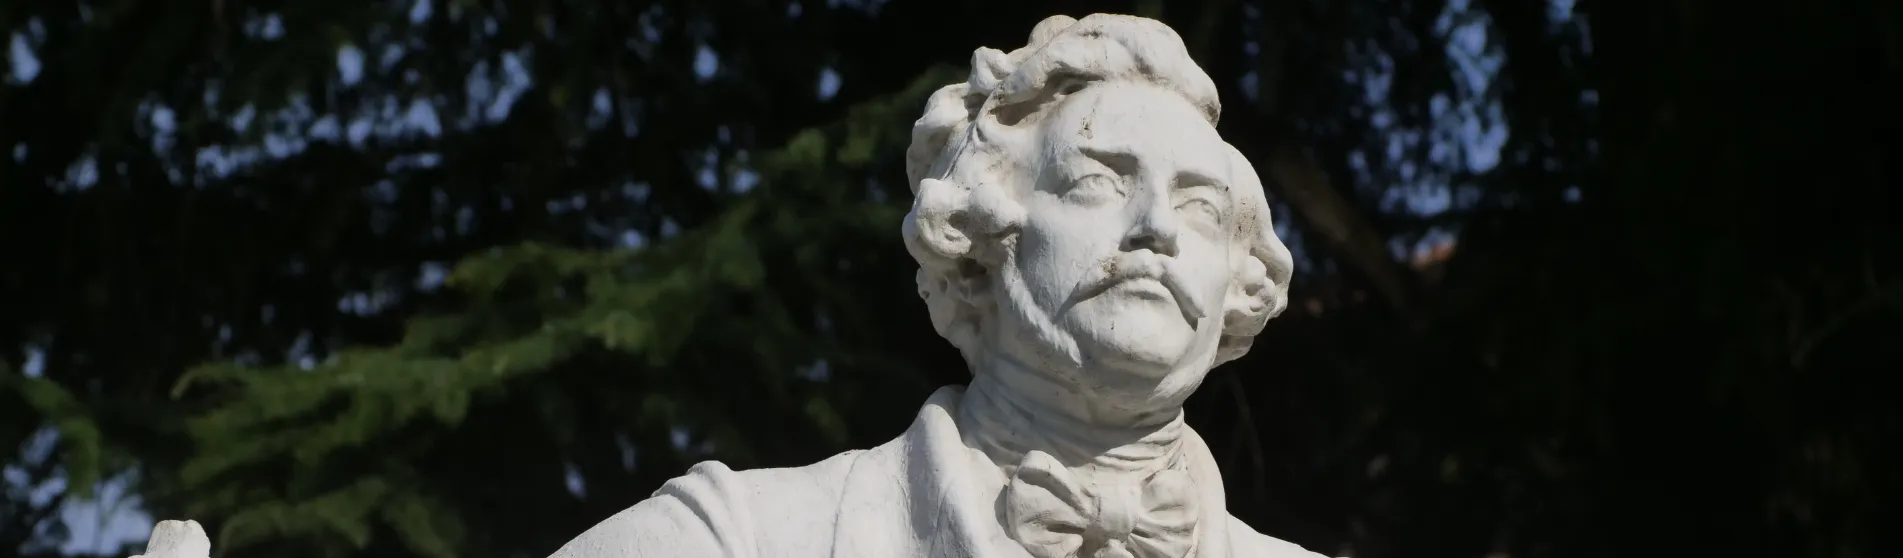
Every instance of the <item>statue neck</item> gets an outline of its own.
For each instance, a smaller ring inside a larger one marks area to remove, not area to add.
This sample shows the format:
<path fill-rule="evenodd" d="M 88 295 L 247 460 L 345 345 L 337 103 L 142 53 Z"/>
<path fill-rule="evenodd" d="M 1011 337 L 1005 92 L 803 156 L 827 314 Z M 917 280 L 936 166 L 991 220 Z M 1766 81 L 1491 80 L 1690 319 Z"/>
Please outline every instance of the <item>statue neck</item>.
<path fill-rule="evenodd" d="M 1033 450 L 1046 452 L 1071 469 L 1093 476 L 1147 475 L 1178 466 L 1185 429 L 1180 403 L 1161 409 L 1134 411 L 1111 408 L 1084 394 L 1084 388 L 1060 381 L 1007 357 L 986 358 L 984 367 L 978 369 L 959 406 L 956 421 L 967 444 L 982 451 L 1009 475 L 1026 453 Z"/>

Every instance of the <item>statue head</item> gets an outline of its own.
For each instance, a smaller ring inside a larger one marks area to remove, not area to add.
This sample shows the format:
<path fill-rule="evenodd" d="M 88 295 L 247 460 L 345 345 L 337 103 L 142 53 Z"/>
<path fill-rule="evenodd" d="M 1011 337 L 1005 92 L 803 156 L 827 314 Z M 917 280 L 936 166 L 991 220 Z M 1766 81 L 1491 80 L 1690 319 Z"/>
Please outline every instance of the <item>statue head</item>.
<path fill-rule="evenodd" d="M 1292 265 L 1289 252 L 1274 233 L 1260 179 L 1242 155 L 1219 137 L 1215 127 L 1220 111 L 1215 85 L 1192 61 L 1179 35 L 1158 21 L 1100 13 L 1082 19 L 1054 16 L 1037 25 L 1027 46 L 1007 54 L 987 47 L 975 51 L 969 80 L 937 90 L 914 128 L 906 166 L 916 201 L 904 222 L 905 245 L 921 267 L 916 279 L 937 331 L 957 346 L 976 373 L 985 374 L 983 362 L 1002 357 L 1127 409 L 1188 397 L 1211 367 L 1241 357 L 1268 320 L 1284 309 Z"/>

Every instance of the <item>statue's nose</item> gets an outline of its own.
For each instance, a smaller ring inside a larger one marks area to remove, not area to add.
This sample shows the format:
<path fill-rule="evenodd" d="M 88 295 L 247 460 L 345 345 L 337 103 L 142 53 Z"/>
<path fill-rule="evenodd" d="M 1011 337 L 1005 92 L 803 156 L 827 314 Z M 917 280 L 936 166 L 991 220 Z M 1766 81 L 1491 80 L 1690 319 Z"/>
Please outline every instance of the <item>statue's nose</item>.
<path fill-rule="evenodd" d="M 1173 257 L 1178 255 L 1178 237 L 1180 226 L 1178 219 L 1170 205 L 1167 188 L 1147 188 L 1141 199 L 1136 221 L 1126 234 L 1123 244 L 1123 249 L 1129 251 L 1148 249 L 1158 254 Z"/>

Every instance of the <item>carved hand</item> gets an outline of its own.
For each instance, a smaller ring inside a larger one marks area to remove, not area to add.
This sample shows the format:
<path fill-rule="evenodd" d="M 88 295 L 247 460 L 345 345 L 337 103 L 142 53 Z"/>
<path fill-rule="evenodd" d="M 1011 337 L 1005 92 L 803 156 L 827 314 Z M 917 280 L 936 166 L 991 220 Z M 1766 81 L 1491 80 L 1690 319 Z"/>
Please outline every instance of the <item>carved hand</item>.
<path fill-rule="evenodd" d="M 208 558 L 210 551 L 210 542 L 204 530 L 197 522 L 190 520 L 181 521 L 167 520 L 156 524 L 150 537 L 145 554 L 131 558 Z"/>

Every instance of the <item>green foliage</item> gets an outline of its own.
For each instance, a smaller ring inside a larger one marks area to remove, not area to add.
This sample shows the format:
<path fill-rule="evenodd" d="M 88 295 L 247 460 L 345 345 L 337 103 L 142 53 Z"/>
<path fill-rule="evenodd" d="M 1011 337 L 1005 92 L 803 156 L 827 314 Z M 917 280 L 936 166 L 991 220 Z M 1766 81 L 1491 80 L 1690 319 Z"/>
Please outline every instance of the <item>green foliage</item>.
<path fill-rule="evenodd" d="M 101 433 L 89 410 L 65 388 L 44 378 L 34 378 L 13 374 L 4 364 L 0 364 L 0 390 L 11 391 L 24 403 L 25 407 L 44 418 L 61 437 L 61 451 L 60 462 L 65 466 L 68 482 L 74 486 L 75 496 L 91 497 L 94 484 L 98 481 L 103 466 Z"/>
<path fill-rule="evenodd" d="M 1600 556 L 1630 553 L 1840 557 L 1895 554 L 1879 504 L 1901 487 L 1896 406 L 1865 377 L 1903 367 L 1903 260 L 1894 210 L 1895 147 L 1839 126 L 1894 122 L 1894 90 L 1864 82 L 1897 74 L 1898 12 L 1864 0 L 1799 12 L 1658 3 L 1535 3 L 1414 1 L 988 2 L 517 1 L 169 3 L 115 1 L 0 3 L 0 31 L 40 67 L 0 83 L 0 267 L 0 442 L 13 445 L 0 510 L 0 551 L 52 557 L 69 538 L 58 509 L 102 480 L 137 473 L 135 491 L 152 515 L 205 521 L 222 553 L 246 556 L 540 556 L 704 458 L 743 468 L 802 464 L 897 435 L 932 388 L 965 379 L 963 362 L 930 328 L 897 232 L 909 199 L 901 168 L 910 125 L 931 90 L 962 80 L 973 47 L 1013 48 L 1042 16 L 1106 11 L 1158 15 L 1181 33 L 1225 100 L 1221 132 L 1261 170 L 1301 269 L 1290 310 L 1189 402 L 1189 418 L 1222 460 L 1232 512 L 1253 526 L 1318 550 L 1362 556 Z M 1438 211 L 1406 207 L 1438 195 L 1452 201 Z M 29 493 L 62 482 L 71 490 L 47 499 Z"/>
<path fill-rule="evenodd" d="M 181 492 L 201 494 L 186 511 L 195 516 L 228 518 L 217 540 L 236 553 L 266 541 L 363 549 L 372 539 L 371 522 L 382 522 L 416 554 L 449 557 L 464 550 L 454 502 L 414 485 L 384 480 L 418 475 L 404 459 L 388 459 L 365 476 L 336 487 L 288 485 L 244 474 L 254 467 L 285 464 L 300 477 L 340 466 L 334 461 L 361 458 L 354 448 L 402 446 L 418 425 L 455 432 L 473 406 L 571 362 L 583 351 L 600 349 L 635 357 L 654 370 L 691 370 L 680 353 L 705 333 L 701 322 L 725 320 L 717 309 L 733 298 L 754 298 L 771 305 L 762 252 L 810 250 L 813 233 L 853 236 L 897 228 L 899 214 L 886 205 L 833 206 L 820 213 L 785 196 L 818 194 L 832 202 L 840 196 L 824 193 L 835 166 L 862 170 L 903 142 L 904 120 L 936 86 L 952 78 L 951 70 L 932 70 L 895 95 L 854 108 L 839 124 L 797 133 L 786 148 L 762 156 L 761 172 L 772 185 L 737 200 L 708 224 L 638 250 L 597 251 L 528 243 L 473 256 L 458 264 L 446 283 L 467 298 L 459 311 L 421 316 L 411 321 L 403 339 L 389 347 L 347 349 L 306 371 L 293 364 L 261 367 L 225 363 L 199 367 L 181 377 L 174 396 L 206 389 L 220 392 L 220 403 L 189 422 L 197 451 L 181 470 Z M 638 406 L 651 425 L 691 424 L 713 435 L 724 455 L 750 454 L 744 428 L 687 404 L 698 393 L 649 392 Z M 810 397 L 794 403 L 801 418 L 833 446 L 847 440 L 845 418 L 829 399 Z M 760 315 L 776 317 L 728 335 L 799 340 L 783 309 L 759 308 Z M 732 382 L 758 381 L 744 370 L 704 371 L 733 376 Z M 824 272 L 810 269 L 811 281 L 824 282 Z M 771 363 L 770 369 L 791 369 L 787 363 Z"/>

